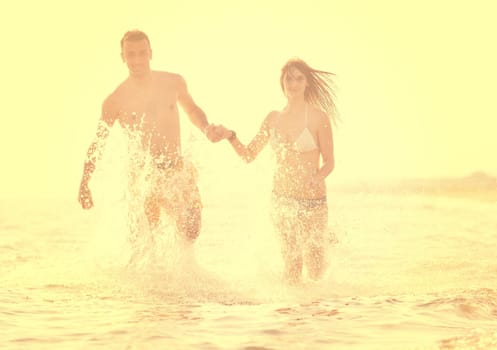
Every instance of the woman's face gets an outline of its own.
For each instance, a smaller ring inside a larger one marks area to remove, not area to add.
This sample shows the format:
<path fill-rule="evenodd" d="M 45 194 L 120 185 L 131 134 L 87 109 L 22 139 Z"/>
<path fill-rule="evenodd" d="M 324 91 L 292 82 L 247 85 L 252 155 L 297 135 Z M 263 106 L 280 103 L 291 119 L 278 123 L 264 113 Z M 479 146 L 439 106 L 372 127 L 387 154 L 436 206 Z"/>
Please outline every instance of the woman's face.
<path fill-rule="evenodd" d="M 297 97 L 304 96 L 305 90 L 308 84 L 305 75 L 298 69 L 294 67 L 290 67 L 283 77 L 283 86 L 285 95 L 289 98 L 293 98 Z"/>

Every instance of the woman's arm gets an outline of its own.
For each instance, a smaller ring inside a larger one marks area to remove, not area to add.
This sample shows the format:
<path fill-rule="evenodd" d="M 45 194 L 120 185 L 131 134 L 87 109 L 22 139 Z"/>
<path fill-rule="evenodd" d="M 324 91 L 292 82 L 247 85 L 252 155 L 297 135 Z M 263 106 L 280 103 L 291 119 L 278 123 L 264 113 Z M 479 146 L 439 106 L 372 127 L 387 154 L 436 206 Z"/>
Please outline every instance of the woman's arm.
<path fill-rule="evenodd" d="M 318 131 L 318 137 L 319 149 L 321 154 L 322 160 L 322 165 L 315 175 L 313 181 L 318 182 L 325 179 L 333 170 L 335 165 L 334 153 L 333 136 L 330 120 L 324 113 L 320 117 L 320 121 Z"/>
<path fill-rule="evenodd" d="M 270 120 L 274 112 L 271 112 L 265 119 L 262 124 L 258 132 L 249 144 L 246 146 L 239 140 L 236 134 L 233 130 L 227 130 L 226 137 L 232 146 L 235 151 L 245 162 L 249 163 L 255 159 L 260 152 L 266 145 L 269 139 L 269 130 Z"/>

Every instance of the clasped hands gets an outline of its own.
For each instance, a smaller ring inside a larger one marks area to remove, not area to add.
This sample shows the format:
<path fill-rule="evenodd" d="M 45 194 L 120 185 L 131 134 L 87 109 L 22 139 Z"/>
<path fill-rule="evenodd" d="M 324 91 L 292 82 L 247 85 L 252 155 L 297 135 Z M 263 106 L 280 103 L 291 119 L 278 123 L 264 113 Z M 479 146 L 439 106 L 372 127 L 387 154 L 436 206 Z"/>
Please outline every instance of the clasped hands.
<path fill-rule="evenodd" d="M 228 138 L 232 135 L 232 131 L 228 129 L 222 125 L 218 125 L 210 124 L 206 127 L 205 126 L 204 132 L 207 138 L 212 142 L 218 142 L 224 139 Z"/>

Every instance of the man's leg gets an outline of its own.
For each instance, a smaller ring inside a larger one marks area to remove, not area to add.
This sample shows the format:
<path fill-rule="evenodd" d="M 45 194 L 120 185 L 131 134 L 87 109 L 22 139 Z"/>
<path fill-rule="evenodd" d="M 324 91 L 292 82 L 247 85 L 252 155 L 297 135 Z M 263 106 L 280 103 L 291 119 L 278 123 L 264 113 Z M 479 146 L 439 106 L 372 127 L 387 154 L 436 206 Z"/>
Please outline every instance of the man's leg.
<path fill-rule="evenodd" d="M 201 223 L 202 205 L 199 191 L 197 185 L 192 181 L 187 188 L 184 189 L 183 198 L 184 200 L 182 208 L 177 208 L 179 209 L 176 216 L 176 223 L 180 236 L 190 242 L 192 242 L 200 235 Z"/>
<path fill-rule="evenodd" d="M 150 195 L 145 200 L 144 204 L 145 214 L 147 218 L 150 230 L 146 231 L 141 230 L 138 226 L 138 220 L 134 220 L 132 226 L 134 231 L 134 237 L 131 254 L 128 264 L 128 266 L 132 266 L 140 262 L 146 255 L 154 243 L 153 231 L 158 225 L 160 214 L 160 204 L 158 199 L 156 196 Z M 136 213 L 132 214 L 136 216 Z"/>
<path fill-rule="evenodd" d="M 157 226 L 159 222 L 160 216 L 160 201 L 157 197 L 152 195 L 153 196 L 148 196 L 145 200 L 144 207 L 145 205 L 145 212 L 151 229 L 155 229 Z"/>
<path fill-rule="evenodd" d="M 192 206 L 194 207 L 187 208 L 179 215 L 176 222 L 179 233 L 183 237 L 188 241 L 192 242 L 199 236 L 201 227 L 201 214 L 202 208 L 199 206 Z"/>

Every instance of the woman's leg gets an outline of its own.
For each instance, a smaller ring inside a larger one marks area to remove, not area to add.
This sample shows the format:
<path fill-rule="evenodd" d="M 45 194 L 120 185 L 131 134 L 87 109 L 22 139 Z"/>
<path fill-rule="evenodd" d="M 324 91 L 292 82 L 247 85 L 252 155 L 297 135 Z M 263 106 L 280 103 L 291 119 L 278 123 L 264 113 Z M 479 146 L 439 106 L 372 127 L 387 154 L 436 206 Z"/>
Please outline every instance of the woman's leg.
<path fill-rule="evenodd" d="M 326 249 L 327 247 L 325 237 L 328 224 L 328 209 L 325 202 L 323 205 L 307 209 L 305 215 L 302 215 L 302 226 L 304 227 L 305 237 L 304 260 L 309 277 L 314 280 L 321 278 L 327 268 L 326 259 Z"/>
<path fill-rule="evenodd" d="M 303 265 L 302 247 L 299 241 L 297 233 L 294 228 L 285 227 L 281 229 L 280 233 L 282 236 L 282 254 L 284 262 L 284 277 L 285 281 L 291 284 L 296 284 L 300 282 L 302 273 Z"/>
<path fill-rule="evenodd" d="M 300 282 L 301 278 L 303 265 L 302 244 L 298 216 L 297 218 L 298 209 L 295 205 L 294 200 L 276 197 L 273 200 L 273 222 L 281 243 L 281 251 L 284 264 L 284 271 L 283 275 L 285 281 L 291 284 L 296 284 Z"/>

